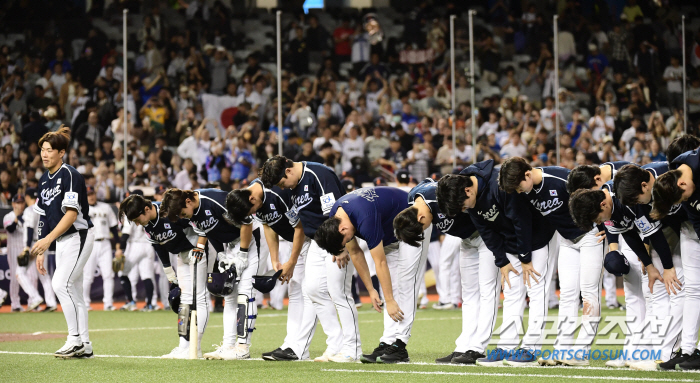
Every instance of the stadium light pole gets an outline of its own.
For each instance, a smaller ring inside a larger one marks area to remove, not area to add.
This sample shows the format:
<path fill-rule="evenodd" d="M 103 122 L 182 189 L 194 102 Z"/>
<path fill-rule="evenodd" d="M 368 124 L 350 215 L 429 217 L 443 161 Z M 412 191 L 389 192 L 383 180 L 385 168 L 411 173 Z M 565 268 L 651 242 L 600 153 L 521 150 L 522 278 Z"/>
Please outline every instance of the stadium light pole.
<path fill-rule="evenodd" d="M 456 159 L 457 155 L 456 142 L 456 106 L 455 83 L 455 43 L 454 24 L 456 17 L 455 15 L 451 15 L 450 18 L 450 51 L 451 85 L 451 103 L 452 125 L 452 130 L 453 162 L 453 169 L 456 168 Z"/>
<path fill-rule="evenodd" d="M 683 118 L 684 134 L 687 134 L 687 89 L 686 83 L 687 79 L 686 68 L 686 40 L 685 36 L 686 32 L 685 27 L 685 14 L 682 17 L 682 61 L 683 75 L 682 79 L 683 99 Z"/>
<path fill-rule="evenodd" d="M 473 17 L 477 12 L 474 10 L 469 10 L 468 17 L 469 15 L 469 38 L 470 60 L 470 84 L 471 88 L 470 92 L 471 108 L 471 119 L 472 141 L 472 162 L 476 164 L 476 132 L 477 134 L 476 125 L 476 116 L 475 93 L 475 74 L 474 51 Z M 455 138 L 453 135 L 453 145 L 455 145 Z"/>
<path fill-rule="evenodd" d="M 123 79 L 123 123 L 124 145 L 123 149 L 124 159 L 124 187 L 128 190 L 128 169 L 127 151 L 128 145 L 127 141 L 128 133 L 128 109 L 127 68 L 127 19 L 128 9 L 124 9 L 123 12 Z"/>
<path fill-rule="evenodd" d="M 283 155 L 283 127 L 282 104 L 282 93 L 281 80 L 282 76 L 281 49 L 281 16 L 282 12 L 278 10 L 276 13 L 276 24 L 277 32 L 276 30 L 277 48 L 277 102 L 278 125 L 278 155 Z"/>
<path fill-rule="evenodd" d="M 560 110 L 559 87 L 559 68 L 558 45 L 558 15 L 554 15 L 553 20 L 553 29 L 554 37 L 553 41 L 554 63 L 554 87 L 555 109 L 555 122 L 556 152 L 557 167 L 560 165 L 560 128 L 559 124 L 560 120 L 559 112 Z"/>

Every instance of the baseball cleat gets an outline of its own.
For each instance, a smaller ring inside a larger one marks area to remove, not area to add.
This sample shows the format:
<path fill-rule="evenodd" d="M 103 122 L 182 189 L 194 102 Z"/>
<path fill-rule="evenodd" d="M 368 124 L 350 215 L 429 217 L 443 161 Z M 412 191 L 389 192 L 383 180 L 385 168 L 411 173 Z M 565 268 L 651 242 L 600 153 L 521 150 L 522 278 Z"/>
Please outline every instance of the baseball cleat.
<path fill-rule="evenodd" d="M 452 359 L 452 364 L 460 364 L 471 365 L 475 364 L 478 359 L 485 357 L 485 355 L 479 352 L 473 350 L 469 350 L 464 353 L 459 354 Z"/>
<path fill-rule="evenodd" d="M 607 367 L 618 368 L 624 368 L 629 367 L 628 363 L 626 360 L 622 359 L 613 359 L 615 360 L 610 360 L 605 363 L 606 368 Z"/>
<path fill-rule="evenodd" d="M 0 290 L 0 308 L 2 307 L 5 301 L 8 294 L 7 292 L 1 289 Z"/>
<path fill-rule="evenodd" d="M 452 353 L 446 356 L 441 358 L 437 358 L 435 361 L 436 364 L 451 364 L 453 359 L 458 356 L 462 354 L 458 352 L 452 352 Z"/>
<path fill-rule="evenodd" d="M 500 348 L 495 349 L 486 353 L 486 357 L 477 359 L 476 365 L 490 367 L 495 367 L 502 366 L 507 353 L 506 351 Z"/>
<path fill-rule="evenodd" d="M 23 312 L 26 310 L 22 307 L 17 307 L 19 308 L 12 308 L 12 312 Z"/>
<path fill-rule="evenodd" d="M 674 352 L 669 360 L 665 362 L 660 363 L 658 367 L 662 370 L 675 370 L 677 365 L 686 361 L 691 358 L 691 354 L 682 353 L 679 349 L 678 351 Z"/>
<path fill-rule="evenodd" d="M 91 342 L 84 342 L 83 344 L 84 348 L 83 352 L 80 353 L 75 355 L 74 358 L 85 359 L 95 358 L 94 357 L 93 350 Z"/>
<path fill-rule="evenodd" d="M 90 304 L 86 304 L 86 311 L 91 312 L 89 311 L 93 311 L 93 310 Z"/>
<path fill-rule="evenodd" d="M 295 361 L 299 360 L 299 358 L 290 347 L 286 349 L 274 352 L 273 353 L 272 355 L 275 361 Z"/>
<path fill-rule="evenodd" d="M 329 362 L 342 363 L 356 363 L 357 359 L 349 355 L 339 353 L 329 357 L 328 360 Z"/>
<path fill-rule="evenodd" d="M 390 347 L 386 348 L 384 354 L 377 359 L 377 363 L 384 363 L 388 364 L 399 363 L 406 363 L 410 362 L 410 358 L 406 349 L 406 344 L 402 341 L 397 339 Z"/>
<path fill-rule="evenodd" d="M 57 311 L 57 307 L 55 306 L 47 306 L 41 311 L 44 312 L 53 312 Z"/>
<path fill-rule="evenodd" d="M 537 361 L 534 355 L 530 350 L 521 348 L 505 358 L 503 362 L 504 365 L 521 367 L 519 366 L 537 365 Z"/>
<path fill-rule="evenodd" d="M 109 306 L 105 306 L 103 309 L 103 311 L 114 311 L 117 309 L 114 306 L 110 305 Z"/>
<path fill-rule="evenodd" d="M 423 309 L 427 309 L 427 304 L 421 304 L 423 303 L 419 304 L 418 309 L 423 310 Z"/>
<path fill-rule="evenodd" d="M 331 356 L 335 355 L 326 350 L 321 356 L 314 358 L 314 362 L 329 362 Z"/>
<path fill-rule="evenodd" d="M 67 359 L 79 355 L 83 353 L 85 349 L 85 344 L 79 341 L 68 340 L 63 347 L 56 351 L 54 354 L 55 357 Z"/>
<path fill-rule="evenodd" d="M 224 351 L 221 355 L 223 360 L 242 360 L 250 358 L 249 346 L 246 344 L 237 344 L 236 346 Z"/>
<path fill-rule="evenodd" d="M 586 367 L 590 366 L 590 361 L 587 359 L 567 359 L 563 360 L 557 360 L 557 363 L 558 362 L 565 366 L 578 367 Z"/>
<path fill-rule="evenodd" d="M 646 361 L 641 361 L 635 362 L 630 364 L 629 368 L 632 370 L 641 371 L 655 371 L 658 369 L 658 365 L 656 361 L 650 360 Z"/>
<path fill-rule="evenodd" d="M 130 302 L 126 303 L 120 308 L 120 311 L 134 311 L 138 310 L 135 300 Z"/>
<path fill-rule="evenodd" d="M 537 363 L 541 366 L 556 366 L 560 364 L 561 363 L 553 358 L 549 358 L 545 359 L 541 357 L 539 359 L 538 357 Z"/>
<path fill-rule="evenodd" d="M 383 355 L 385 351 L 390 345 L 387 344 L 383 342 L 380 342 L 379 346 L 375 348 L 371 354 L 363 354 L 360 359 L 362 363 L 376 363 L 378 362 L 378 358 Z"/>
<path fill-rule="evenodd" d="M 37 299 L 29 303 L 28 306 L 27 310 L 30 311 L 32 311 L 36 309 L 44 302 L 43 298 L 39 297 L 37 297 Z"/>
<path fill-rule="evenodd" d="M 676 366 L 676 370 L 700 370 L 700 350 L 696 349 L 691 355 L 688 359 L 681 363 Z"/>
<path fill-rule="evenodd" d="M 451 310 L 455 308 L 455 305 L 451 303 L 446 303 L 438 302 L 432 305 L 433 309 L 440 310 Z"/>
<path fill-rule="evenodd" d="M 145 306 L 139 311 L 144 312 L 150 312 L 155 311 L 155 309 L 153 305 L 151 305 L 149 304 Z"/>
<path fill-rule="evenodd" d="M 177 346 L 179 347 L 176 347 L 168 354 L 161 356 L 162 359 L 189 359 L 189 346 L 181 347 Z M 202 358 L 202 354 L 201 349 L 198 349 L 198 358 Z"/>
<path fill-rule="evenodd" d="M 274 361 L 273 353 L 278 352 L 283 350 L 280 348 L 278 348 L 270 352 L 266 352 L 262 354 L 262 358 L 263 360 Z"/>

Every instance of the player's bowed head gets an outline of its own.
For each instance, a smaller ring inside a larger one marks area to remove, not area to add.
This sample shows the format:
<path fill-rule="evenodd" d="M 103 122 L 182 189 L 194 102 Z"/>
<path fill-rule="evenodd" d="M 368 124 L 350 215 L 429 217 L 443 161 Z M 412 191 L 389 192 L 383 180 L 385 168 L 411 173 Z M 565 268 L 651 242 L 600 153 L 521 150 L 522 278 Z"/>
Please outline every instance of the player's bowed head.
<path fill-rule="evenodd" d="M 438 183 L 436 194 L 439 208 L 442 212 L 449 217 L 453 217 L 466 210 L 474 207 L 476 203 L 477 186 L 474 176 L 470 176 L 457 174 L 449 174 L 442 177 Z"/>
<path fill-rule="evenodd" d="M 166 217 L 172 221 L 176 221 L 181 218 L 188 219 L 192 217 L 196 208 L 199 203 L 196 192 L 189 190 L 182 190 L 174 188 L 167 191 L 164 195 L 161 203 L 160 216 L 162 217 Z"/>

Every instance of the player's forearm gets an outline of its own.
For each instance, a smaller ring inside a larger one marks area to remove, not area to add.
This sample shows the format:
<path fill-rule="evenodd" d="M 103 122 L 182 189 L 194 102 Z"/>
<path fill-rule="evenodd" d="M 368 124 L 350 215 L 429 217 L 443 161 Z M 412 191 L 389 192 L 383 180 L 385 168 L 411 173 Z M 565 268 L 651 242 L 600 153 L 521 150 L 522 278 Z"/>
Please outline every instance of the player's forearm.
<path fill-rule="evenodd" d="M 301 223 L 300 221 L 296 227 L 295 226 L 295 231 L 293 240 L 292 249 L 290 256 L 290 261 L 292 261 L 296 264 L 302 250 L 306 237 Z"/>
<path fill-rule="evenodd" d="M 377 277 L 380 283 L 385 301 L 389 302 L 394 300 L 390 274 L 386 260 L 385 254 L 383 254 L 383 249 L 381 254 L 375 255 L 375 253 L 371 251 L 371 253 L 375 263 Z M 370 277 L 370 286 L 372 282 Z M 363 280 L 363 283 L 368 283 Z"/>
<path fill-rule="evenodd" d="M 245 249 L 249 249 L 252 241 L 252 224 L 245 224 L 247 225 L 242 225 L 240 229 L 240 248 Z"/>
<path fill-rule="evenodd" d="M 271 261 L 273 266 L 279 262 L 279 239 L 277 233 L 273 232 L 275 231 L 267 225 L 263 225 L 264 229 L 266 241 L 268 246 Z"/>
<path fill-rule="evenodd" d="M 353 264 L 365 286 L 367 287 L 368 291 L 372 291 L 373 287 L 368 265 L 365 258 L 363 251 L 347 251 L 350 256 Z"/>
<path fill-rule="evenodd" d="M 52 242 L 53 242 L 62 235 L 73 225 L 77 218 L 77 210 L 72 209 L 68 208 L 65 214 L 56 226 L 46 237 Z"/>

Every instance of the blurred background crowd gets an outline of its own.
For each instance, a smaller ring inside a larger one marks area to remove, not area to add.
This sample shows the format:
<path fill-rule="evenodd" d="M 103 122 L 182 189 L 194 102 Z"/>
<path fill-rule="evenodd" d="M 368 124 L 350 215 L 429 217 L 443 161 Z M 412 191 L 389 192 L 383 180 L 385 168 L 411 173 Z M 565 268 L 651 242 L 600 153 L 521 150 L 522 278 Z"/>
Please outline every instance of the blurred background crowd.
<path fill-rule="evenodd" d="M 285 9 L 282 21 L 282 95 L 278 101 L 274 11 L 249 7 L 245 1 L 163 0 L 90 1 L 88 10 L 81 1 L 3 1 L 0 7 L 0 204 L 8 205 L 13 195 L 35 185 L 43 170 L 36 141 L 47 131 L 56 131 L 63 123 L 72 128 L 72 142 L 65 161 L 78 169 L 104 202 L 121 202 L 128 186 L 195 188 L 218 185 L 224 191 L 239 187 L 256 177 L 258 166 L 276 153 L 281 135 L 284 155 L 292 159 L 322 162 L 359 184 L 380 176 L 391 182 L 401 169 L 418 181 L 434 173 L 452 173 L 455 147 L 458 167 L 480 160 L 524 156 L 537 165 L 573 166 L 624 159 L 642 164 L 665 159 L 664 151 L 670 140 L 685 131 L 698 134 L 700 119 L 700 9 L 693 2 L 638 0 L 481 1 L 433 0 L 391 1 L 391 8 L 311 10 L 308 14 L 297 8 Z M 476 121 L 472 121 L 467 10 L 476 9 L 474 34 Z M 683 114 L 681 15 L 686 15 L 687 122 Z M 559 14 L 559 89 L 555 89 L 552 15 Z M 451 87 L 449 15 L 457 15 L 455 35 L 456 87 Z M 127 79 L 123 71 L 122 9 L 129 9 Z M 362 27 L 369 12 L 384 30 L 380 42 Z M 555 131 L 560 129 L 561 163 L 556 163 Z M 282 102 L 283 121 L 277 121 L 277 102 Z M 455 93 L 456 107 L 451 114 L 451 94 Z M 472 126 L 476 132 L 476 147 L 472 146 Z M 452 120 L 456 120 L 457 134 L 452 136 Z M 555 96 L 560 99 L 560 110 L 555 110 Z M 125 81 L 129 97 L 122 98 Z M 124 118 L 128 126 L 125 148 Z"/>

